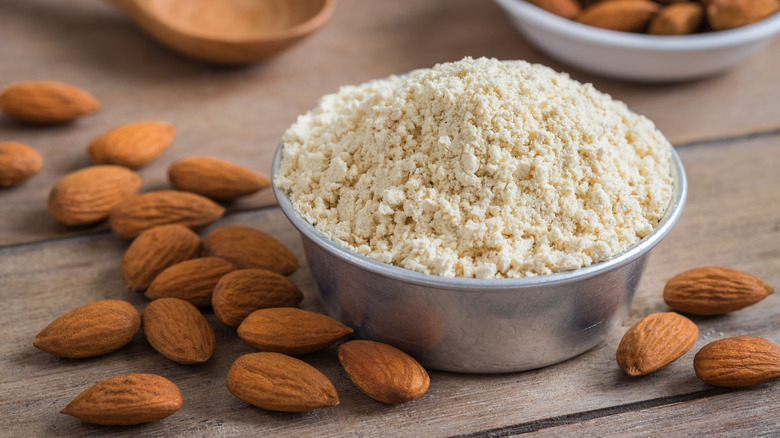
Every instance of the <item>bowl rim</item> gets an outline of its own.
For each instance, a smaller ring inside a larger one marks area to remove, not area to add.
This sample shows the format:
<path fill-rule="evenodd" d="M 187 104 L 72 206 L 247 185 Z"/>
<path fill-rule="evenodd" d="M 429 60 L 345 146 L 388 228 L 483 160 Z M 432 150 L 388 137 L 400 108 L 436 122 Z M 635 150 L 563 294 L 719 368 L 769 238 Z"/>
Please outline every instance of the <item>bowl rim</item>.
<path fill-rule="evenodd" d="M 584 280 L 624 266 L 645 255 L 669 233 L 681 215 L 687 196 L 687 180 L 682 163 L 674 147 L 670 146 L 672 164 L 671 169 L 674 191 L 665 215 L 653 231 L 627 250 L 612 259 L 574 270 L 520 278 L 498 278 L 486 279 L 443 276 L 423 273 L 378 261 L 354 252 L 325 236 L 296 211 L 286 193 L 276 186 L 276 178 L 283 155 L 283 143 L 280 142 L 275 152 L 272 163 L 272 188 L 281 209 L 290 222 L 302 235 L 336 258 L 377 275 L 385 276 L 401 282 L 445 290 L 457 290 L 458 292 L 511 291 L 563 285 Z"/>
<path fill-rule="evenodd" d="M 535 25 L 548 31 L 583 41 L 606 46 L 613 46 L 635 50 L 677 52 L 696 50 L 713 50 L 742 45 L 769 37 L 780 32 L 780 11 L 756 23 L 728 30 L 680 36 L 649 35 L 609 30 L 582 24 L 556 15 L 523 0 L 493 0 L 509 14 L 523 17 L 523 21 L 532 21 Z"/>
<path fill-rule="evenodd" d="M 249 35 L 232 36 L 220 34 L 209 31 L 186 29 L 181 26 L 177 20 L 171 20 L 166 16 L 159 17 L 154 13 L 154 20 L 161 23 L 180 34 L 193 39 L 200 41 L 234 44 L 245 44 L 249 45 L 261 43 L 274 43 L 286 40 L 303 37 L 316 31 L 329 21 L 335 9 L 336 0 L 320 0 L 322 4 L 318 11 L 305 20 L 290 27 L 275 30 L 271 32 Z M 148 7 L 141 3 L 138 7 L 148 14 Z M 119 0 L 108 0 L 113 3 Z"/>

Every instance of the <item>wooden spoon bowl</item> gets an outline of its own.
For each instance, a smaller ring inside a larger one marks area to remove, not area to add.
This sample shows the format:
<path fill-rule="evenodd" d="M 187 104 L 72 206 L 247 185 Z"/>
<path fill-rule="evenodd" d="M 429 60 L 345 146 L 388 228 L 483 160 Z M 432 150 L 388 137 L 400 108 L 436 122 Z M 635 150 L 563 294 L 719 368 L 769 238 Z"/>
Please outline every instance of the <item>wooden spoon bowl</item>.
<path fill-rule="evenodd" d="M 335 0 L 108 0 L 113 4 L 153 38 L 167 47 L 192 58 L 216 64 L 239 65 L 263 60 L 288 48 L 320 28 L 332 16 Z"/>

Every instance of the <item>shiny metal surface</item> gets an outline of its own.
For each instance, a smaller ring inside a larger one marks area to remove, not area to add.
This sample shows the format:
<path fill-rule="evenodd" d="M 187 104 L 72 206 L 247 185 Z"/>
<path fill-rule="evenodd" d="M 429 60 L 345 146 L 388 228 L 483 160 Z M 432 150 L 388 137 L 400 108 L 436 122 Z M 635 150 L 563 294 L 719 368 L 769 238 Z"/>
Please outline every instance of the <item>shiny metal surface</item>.
<path fill-rule="evenodd" d="M 654 231 L 632 248 L 614 259 L 577 270 L 523 279 L 493 279 L 449 278 L 424 274 L 382 263 L 354 253 L 326 238 L 294 211 L 286 194 L 274 186 L 275 195 L 284 213 L 301 234 L 306 256 L 320 299 L 328 313 L 353 328 L 361 338 L 389 343 L 411 354 L 427 368 L 449 371 L 475 373 L 495 373 L 527 370 L 557 363 L 587 351 L 602 342 L 610 331 L 626 317 L 650 251 L 668 234 L 682 212 L 687 193 L 687 184 L 682 164 L 676 152 L 672 151 L 675 192 L 666 216 Z M 272 175 L 276 175 L 281 157 L 281 144 L 274 157 Z"/>

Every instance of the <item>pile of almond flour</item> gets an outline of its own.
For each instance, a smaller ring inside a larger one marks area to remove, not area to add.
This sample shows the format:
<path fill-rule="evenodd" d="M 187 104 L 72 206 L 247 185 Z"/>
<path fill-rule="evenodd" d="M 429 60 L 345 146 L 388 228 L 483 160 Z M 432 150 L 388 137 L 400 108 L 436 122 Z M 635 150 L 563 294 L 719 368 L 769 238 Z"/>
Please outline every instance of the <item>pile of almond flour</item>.
<path fill-rule="evenodd" d="M 521 61 L 466 59 L 341 89 L 322 98 L 317 107 L 297 120 L 283 136 L 283 159 L 274 183 L 288 194 L 294 208 L 327 237 L 366 257 L 421 272 L 446 276 L 486 278 L 524 277 L 580 268 L 619 255 L 649 234 L 663 217 L 672 196 L 670 144 L 648 119 L 630 111 L 623 103 L 551 69 Z"/>

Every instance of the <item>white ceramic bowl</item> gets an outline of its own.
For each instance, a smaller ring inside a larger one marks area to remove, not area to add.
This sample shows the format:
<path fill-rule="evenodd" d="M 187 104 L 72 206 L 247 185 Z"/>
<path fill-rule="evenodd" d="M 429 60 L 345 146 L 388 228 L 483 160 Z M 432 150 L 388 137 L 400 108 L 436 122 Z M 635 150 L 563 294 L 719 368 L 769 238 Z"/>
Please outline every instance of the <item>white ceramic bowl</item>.
<path fill-rule="evenodd" d="M 780 12 L 755 24 L 729 30 L 682 36 L 661 36 L 612 31 L 581 24 L 555 15 L 522 0 L 494 0 L 506 13 L 517 30 L 541 50 L 558 60 L 585 71 L 617 79 L 648 82 L 663 82 L 693 79 L 717 74 L 737 65 L 766 46 L 776 34 L 780 33 Z"/>

